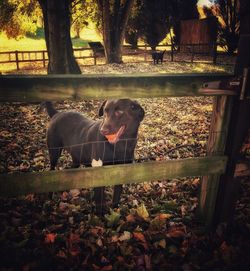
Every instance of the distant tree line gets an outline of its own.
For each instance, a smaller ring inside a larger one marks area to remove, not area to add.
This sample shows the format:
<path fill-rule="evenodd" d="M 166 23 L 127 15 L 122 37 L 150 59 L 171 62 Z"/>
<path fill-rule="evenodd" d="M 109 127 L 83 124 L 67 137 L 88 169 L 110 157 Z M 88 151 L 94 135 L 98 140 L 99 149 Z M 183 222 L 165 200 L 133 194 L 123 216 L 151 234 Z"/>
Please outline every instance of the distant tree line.
<path fill-rule="evenodd" d="M 198 0 L 84 0 L 25 0 L 21 1 L 15 0 L 0 0 L 0 30 L 4 31 L 8 37 L 17 37 L 36 30 L 37 22 L 41 17 L 42 19 L 45 35 L 46 44 L 49 57 L 48 73 L 81 73 L 80 69 L 73 55 L 72 43 L 70 34 L 72 29 L 79 36 L 82 29 L 91 21 L 95 23 L 96 27 L 102 35 L 107 63 L 122 63 L 122 55 L 121 50 L 124 39 L 135 49 L 140 39 L 147 44 L 154 50 L 159 43 L 163 41 L 167 34 L 170 38 L 170 42 L 174 44 L 178 44 L 180 40 L 180 26 L 181 20 L 192 19 L 199 19 L 199 14 L 197 4 Z M 239 18 L 238 14 L 239 0 L 214 0 L 212 7 L 204 7 L 203 10 L 206 16 L 218 16 L 220 24 L 219 31 L 219 40 L 229 53 L 233 53 L 237 47 L 239 36 Z"/>

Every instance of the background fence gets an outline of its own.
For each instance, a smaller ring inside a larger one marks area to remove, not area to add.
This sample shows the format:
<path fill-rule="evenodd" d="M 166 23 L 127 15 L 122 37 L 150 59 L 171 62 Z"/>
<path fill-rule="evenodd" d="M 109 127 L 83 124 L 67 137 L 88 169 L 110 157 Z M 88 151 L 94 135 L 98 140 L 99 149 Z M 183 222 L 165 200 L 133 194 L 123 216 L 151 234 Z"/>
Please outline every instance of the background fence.
<path fill-rule="evenodd" d="M 156 50 L 166 50 L 164 57 L 165 61 L 185 61 L 193 63 L 194 61 L 199 62 L 214 63 L 214 64 L 218 62 L 218 58 L 227 55 L 222 52 L 217 50 L 218 44 L 183 44 L 178 46 L 174 45 L 161 45 L 157 46 Z M 28 63 L 40 63 L 45 68 L 48 61 L 48 54 L 46 50 L 31 50 L 29 51 L 16 51 L 0 52 L 0 64 L 13 64 L 16 70 L 22 69 L 21 64 Z M 122 53 L 125 58 L 125 62 L 145 62 L 152 61 L 151 55 L 152 51 L 150 47 L 146 45 L 138 45 L 138 49 L 132 49 L 131 46 L 123 46 L 123 50 Z M 74 48 L 74 54 L 80 65 L 94 65 L 105 64 L 105 57 L 95 53 L 91 48 Z"/>

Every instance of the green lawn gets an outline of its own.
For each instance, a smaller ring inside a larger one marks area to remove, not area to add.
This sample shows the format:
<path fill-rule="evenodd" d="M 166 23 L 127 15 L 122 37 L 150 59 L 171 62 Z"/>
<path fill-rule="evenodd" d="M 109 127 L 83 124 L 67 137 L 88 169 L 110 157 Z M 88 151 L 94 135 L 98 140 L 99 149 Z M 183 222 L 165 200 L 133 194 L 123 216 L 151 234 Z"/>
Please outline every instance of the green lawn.
<path fill-rule="evenodd" d="M 42 50 L 46 49 L 46 46 L 44 36 L 44 32 L 42 28 L 38 28 L 35 34 L 31 33 L 27 34 L 26 37 L 18 39 L 8 39 L 5 34 L 1 33 L 0 34 L 0 52 L 19 50 L 19 51 L 26 50 Z M 96 33 L 94 26 L 90 24 L 90 26 L 83 30 L 80 34 L 81 38 L 72 38 L 73 47 L 77 48 L 81 47 L 85 47 L 87 46 L 89 41 L 99 41 L 101 40 L 100 36 Z"/>

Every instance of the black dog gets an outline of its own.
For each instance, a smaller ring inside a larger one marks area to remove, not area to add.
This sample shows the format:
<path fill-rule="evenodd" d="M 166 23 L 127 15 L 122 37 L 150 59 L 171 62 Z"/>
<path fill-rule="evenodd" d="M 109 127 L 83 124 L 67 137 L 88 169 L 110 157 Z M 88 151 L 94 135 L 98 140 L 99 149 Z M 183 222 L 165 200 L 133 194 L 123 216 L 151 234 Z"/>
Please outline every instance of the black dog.
<path fill-rule="evenodd" d="M 58 112 L 49 101 L 44 104 L 51 119 L 47 133 L 47 143 L 49 151 L 51 170 L 54 170 L 63 148 L 71 154 L 73 162 L 73 167 L 77 167 L 81 164 L 87 166 L 91 166 L 92 160 L 97 160 L 101 159 L 104 165 L 127 163 L 132 163 L 134 156 L 134 150 L 136 145 L 138 129 L 140 124 L 144 117 L 144 110 L 137 102 L 129 99 L 119 99 L 104 102 L 99 110 L 99 116 L 103 116 L 103 120 L 95 121 L 91 120 L 76 112 Z M 94 195 L 98 213 L 102 213 L 102 208 L 101 199 L 104 199 L 104 187 L 95 189 Z M 122 185 L 118 185 L 114 187 L 113 206 L 117 206 L 119 202 L 122 189 Z"/>
<path fill-rule="evenodd" d="M 159 60 L 160 61 L 162 65 L 163 60 L 163 57 L 166 50 L 162 51 L 153 51 L 152 54 L 152 58 L 154 62 L 154 64 L 159 64 Z"/>

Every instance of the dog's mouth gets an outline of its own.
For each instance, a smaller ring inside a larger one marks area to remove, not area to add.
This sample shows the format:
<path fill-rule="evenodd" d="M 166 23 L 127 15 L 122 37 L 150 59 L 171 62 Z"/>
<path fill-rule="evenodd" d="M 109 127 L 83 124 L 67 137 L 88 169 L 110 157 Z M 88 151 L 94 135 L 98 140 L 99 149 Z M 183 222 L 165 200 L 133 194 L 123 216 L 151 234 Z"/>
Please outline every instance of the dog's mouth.
<path fill-rule="evenodd" d="M 125 130 L 125 125 L 124 125 L 122 126 L 121 126 L 117 132 L 113 134 L 105 135 L 105 136 L 110 144 L 116 144 L 119 140 L 120 138 L 123 134 Z"/>

